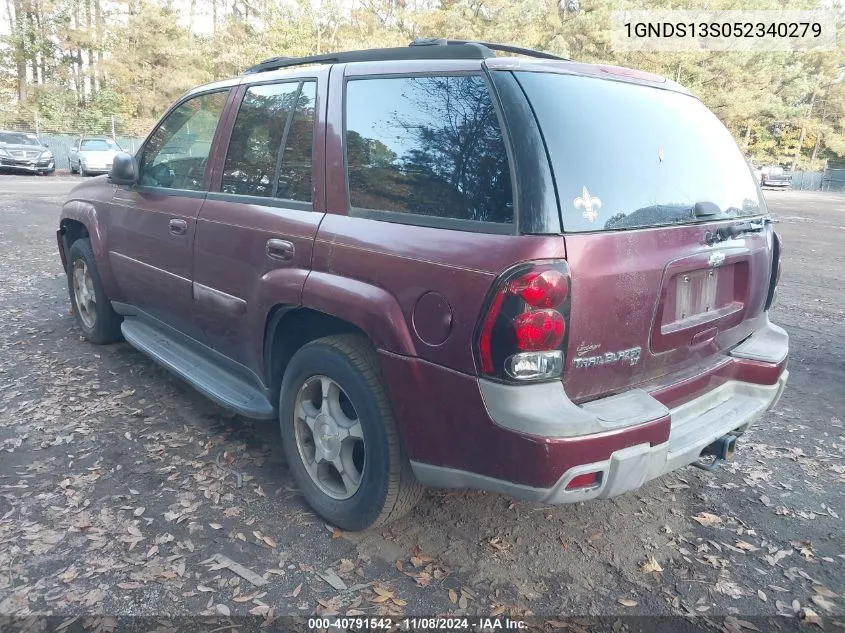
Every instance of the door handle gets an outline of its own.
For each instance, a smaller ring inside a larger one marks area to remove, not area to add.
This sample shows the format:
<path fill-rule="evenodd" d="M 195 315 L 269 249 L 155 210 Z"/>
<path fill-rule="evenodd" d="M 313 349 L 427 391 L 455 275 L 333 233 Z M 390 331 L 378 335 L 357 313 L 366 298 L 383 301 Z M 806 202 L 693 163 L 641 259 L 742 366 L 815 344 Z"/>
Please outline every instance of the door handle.
<path fill-rule="evenodd" d="M 290 241 L 274 238 L 268 240 L 266 244 L 266 252 L 269 257 L 277 260 L 286 261 L 290 261 L 294 258 L 295 250 L 294 245 Z"/>
<path fill-rule="evenodd" d="M 186 221 L 182 219 L 174 218 L 169 220 L 169 229 L 172 234 L 177 235 L 185 235 L 188 229 L 188 225 Z"/>

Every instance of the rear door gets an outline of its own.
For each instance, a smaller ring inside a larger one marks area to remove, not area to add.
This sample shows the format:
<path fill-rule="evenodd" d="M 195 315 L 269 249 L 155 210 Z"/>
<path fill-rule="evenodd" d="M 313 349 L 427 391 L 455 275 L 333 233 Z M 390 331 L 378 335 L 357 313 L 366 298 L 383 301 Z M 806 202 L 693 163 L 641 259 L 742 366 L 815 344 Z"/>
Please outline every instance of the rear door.
<path fill-rule="evenodd" d="M 572 304 L 564 380 L 568 395 L 576 400 L 584 400 L 660 380 L 672 380 L 720 362 L 727 350 L 752 333 L 763 312 L 771 267 L 771 229 L 764 221 L 766 208 L 750 169 L 726 128 L 697 99 L 679 92 L 635 83 L 611 76 L 607 79 L 549 73 L 517 72 L 516 76 L 532 104 L 545 139 L 556 183 L 572 280 Z M 736 235 L 728 236 L 725 230 L 732 226 Z"/>
<path fill-rule="evenodd" d="M 315 173 L 316 128 L 322 124 L 320 113 L 324 108 L 326 68 L 310 76 L 296 76 L 242 87 L 238 97 L 240 101 L 223 162 L 199 215 L 194 252 L 194 305 L 208 344 L 231 359 L 255 371 L 260 371 L 265 320 L 274 304 L 299 304 L 303 285 L 310 269 L 315 236 L 323 214 L 322 171 Z"/>

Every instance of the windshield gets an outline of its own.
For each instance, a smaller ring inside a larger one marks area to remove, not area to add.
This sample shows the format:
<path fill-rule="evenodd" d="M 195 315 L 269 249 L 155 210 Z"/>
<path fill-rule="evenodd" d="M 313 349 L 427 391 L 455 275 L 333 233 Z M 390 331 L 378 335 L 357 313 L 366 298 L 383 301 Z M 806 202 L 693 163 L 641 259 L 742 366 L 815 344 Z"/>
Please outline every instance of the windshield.
<path fill-rule="evenodd" d="M 37 136 L 33 134 L 10 132 L 0 132 L 0 144 L 23 145 L 40 146 Z"/>
<path fill-rule="evenodd" d="M 80 150 L 98 151 L 119 150 L 119 146 L 113 141 L 110 139 L 86 139 L 81 142 Z"/>
<path fill-rule="evenodd" d="M 564 229 L 568 232 L 614 230 L 680 224 L 733 217 L 748 217 L 766 210 L 749 167 L 727 128 L 698 100 L 685 94 L 618 81 L 545 73 L 517 72 L 517 76 L 535 110 L 550 155 L 559 196 Z"/>

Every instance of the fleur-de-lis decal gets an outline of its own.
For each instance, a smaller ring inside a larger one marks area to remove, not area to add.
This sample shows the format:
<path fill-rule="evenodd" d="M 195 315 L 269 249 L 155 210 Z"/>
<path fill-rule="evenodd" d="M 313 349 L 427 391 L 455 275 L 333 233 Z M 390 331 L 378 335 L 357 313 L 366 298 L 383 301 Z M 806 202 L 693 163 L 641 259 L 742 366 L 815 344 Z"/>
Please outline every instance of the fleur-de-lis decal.
<path fill-rule="evenodd" d="M 597 209 L 601 208 L 602 204 L 601 200 L 597 197 L 592 197 L 586 187 L 583 187 L 581 197 L 575 198 L 573 202 L 576 209 L 583 208 L 584 210 L 582 215 L 588 222 L 593 223 L 598 217 L 598 213 Z"/>

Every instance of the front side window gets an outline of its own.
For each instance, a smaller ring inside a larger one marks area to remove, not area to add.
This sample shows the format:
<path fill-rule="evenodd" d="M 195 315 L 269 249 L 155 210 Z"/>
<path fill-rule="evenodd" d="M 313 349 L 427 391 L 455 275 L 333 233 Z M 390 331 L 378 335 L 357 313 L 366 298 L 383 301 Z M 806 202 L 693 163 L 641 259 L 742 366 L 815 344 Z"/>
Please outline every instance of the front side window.
<path fill-rule="evenodd" d="M 184 102 L 169 114 L 146 143 L 139 164 L 141 185 L 188 190 L 202 190 L 204 181 L 204 172 L 219 119 L 226 102 L 228 90 L 196 96 Z"/>
<path fill-rule="evenodd" d="M 510 169 L 504 140 L 492 99 L 484 78 L 475 75 L 364 79 L 348 81 L 346 91 L 346 147 L 350 201 L 353 208 L 388 211 L 449 219 L 505 223 L 514 223 Z"/>

